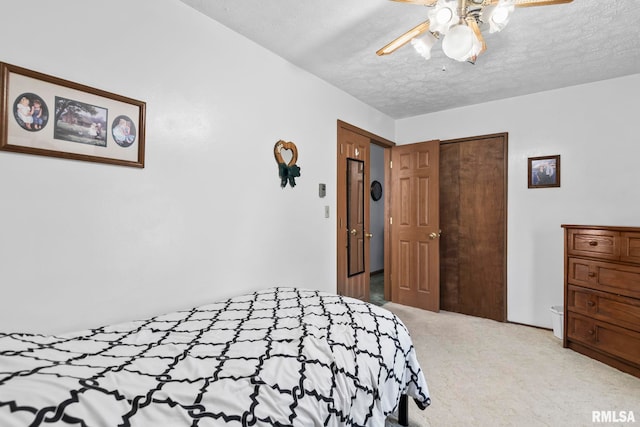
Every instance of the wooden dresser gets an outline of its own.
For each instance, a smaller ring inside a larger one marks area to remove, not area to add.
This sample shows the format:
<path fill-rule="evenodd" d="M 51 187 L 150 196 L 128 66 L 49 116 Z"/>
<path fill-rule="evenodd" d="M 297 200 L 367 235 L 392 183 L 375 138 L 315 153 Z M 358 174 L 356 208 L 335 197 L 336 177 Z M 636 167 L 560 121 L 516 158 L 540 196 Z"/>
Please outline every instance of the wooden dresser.
<path fill-rule="evenodd" d="M 629 227 L 568 225 L 563 225 L 565 232 L 564 336 L 562 345 L 636 376 L 640 378 L 640 228 Z"/>

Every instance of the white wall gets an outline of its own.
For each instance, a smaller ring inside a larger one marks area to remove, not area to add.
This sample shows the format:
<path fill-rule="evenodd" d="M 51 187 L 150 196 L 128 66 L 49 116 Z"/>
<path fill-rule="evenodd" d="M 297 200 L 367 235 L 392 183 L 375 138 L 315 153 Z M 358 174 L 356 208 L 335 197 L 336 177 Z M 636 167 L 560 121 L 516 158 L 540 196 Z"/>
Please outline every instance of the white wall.
<path fill-rule="evenodd" d="M 384 178 L 385 171 L 384 156 L 384 148 L 375 144 L 371 144 L 370 157 L 370 183 L 376 180 L 382 184 L 383 192 L 383 196 L 379 201 L 374 201 L 370 195 L 370 185 L 366 189 L 366 197 L 370 197 L 370 232 L 374 235 L 370 240 L 370 271 L 373 272 L 379 271 L 384 269 L 384 222 L 385 224 L 384 196 L 387 190 Z"/>
<path fill-rule="evenodd" d="M 0 152 L 0 331 L 56 332 L 80 329 L 186 308 L 243 292 L 278 285 L 295 285 L 335 292 L 336 263 L 335 240 L 336 120 L 340 119 L 389 139 L 395 130 L 393 120 L 212 21 L 177 0 L 113 0 L 66 0 L 62 2 L 35 0 L 27 2 L 3 2 L 0 17 L 0 60 L 147 102 L 146 168 L 142 169 Z M 272 148 L 279 138 L 297 143 L 301 173 L 295 188 L 281 188 Z M 318 186 L 327 183 L 327 198 L 318 198 Z M 324 219 L 324 205 L 330 205 L 331 219 Z"/>
<path fill-rule="evenodd" d="M 502 132 L 509 133 L 508 193 L 508 320 L 551 328 L 550 306 L 563 303 L 563 224 L 623 225 L 640 226 L 640 169 L 638 165 L 640 150 L 637 127 L 640 92 L 640 74 L 621 78 L 404 119 L 396 121 L 396 143 L 402 144 L 432 139 L 443 140 Z M 527 159 L 531 157 L 561 154 L 561 188 L 527 189 Z"/>
<path fill-rule="evenodd" d="M 335 290 L 335 168 L 336 122 L 337 118 L 399 143 L 509 132 L 508 316 L 511 321 L 551 327 L 549 307 L 562 301 L 562 223 L 639 225 L 637 117 L 640 75 L 394 121 L 203 16 L 177 0 L 154 1 L 34 0 L 27 2 L 4 2 L 0 19 L 0 60 L 148 102 L 146 168 L 140 169 L 0 152 L 0 330 L 60 332 L 136 318 L 186 307 L 272 285 L 297 285 L 329 291 Z M 526 158 L 546 154 L 562 154 L 562 188 L 527 190 Z M 272 150 L 279 138 L 297 143 L 302 174 L 295 189 L 281 189 Z M 321 200 L 317 194 L 319 182 L 327 183 L 327 197 Z M 330 205 L 331 219 L 324 219 L 324 205 Z"/>

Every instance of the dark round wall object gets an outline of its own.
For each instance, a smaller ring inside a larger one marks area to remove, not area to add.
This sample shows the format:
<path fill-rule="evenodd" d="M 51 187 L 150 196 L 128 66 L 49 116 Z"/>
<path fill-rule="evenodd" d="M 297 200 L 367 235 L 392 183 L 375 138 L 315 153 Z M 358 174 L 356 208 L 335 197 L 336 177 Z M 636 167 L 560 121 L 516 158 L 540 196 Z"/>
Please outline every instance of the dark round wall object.
<path fill-rule="evenodd" d="M 370 190 L 371 196 L 374 201 L 377 201 L 381 198 L 382 194 L 382 186 L 380 182 L 376 180 L 374 180 L 371 184 L 371 188 Z"/>

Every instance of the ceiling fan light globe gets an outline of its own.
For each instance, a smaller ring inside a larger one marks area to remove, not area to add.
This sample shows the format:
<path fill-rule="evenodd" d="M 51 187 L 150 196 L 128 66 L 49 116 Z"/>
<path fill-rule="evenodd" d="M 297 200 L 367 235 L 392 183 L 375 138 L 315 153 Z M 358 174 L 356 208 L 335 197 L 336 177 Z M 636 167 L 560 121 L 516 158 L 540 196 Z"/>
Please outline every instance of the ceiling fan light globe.
<path fill-rule="evenodd" d="M 415 50 L 426 60 L 431 59 L 431 50 L 437 39 L 431 32 L 427 32 L 422 36 L 412 39 L 411 43 Z"/>
<path fill-rule="evenodd" d="M 504 29 L 508 23 L 513 12 L 515 8 L 513 0 L 500 0 L 500 2 L 490 11 L 488 20 L 490 28 L 490 33 L 498 32 Z"/>
<path fill-rule="evenodd" d="M 498 24 L 502 24 L 506 22 L 508 18 L 509 14 L 509 12 L 504 8 L 497 8 L 494 13 L 493 13 L 491 18 L 494 23 Z"/>
<path fill-rule="evenodd" d="M 446 34 L 451 26 L 457 23 L 459 19 L 457 11 L 457 1 L 438 0 L 438 1 L 434 8 L 430 11 L 428 16 L 431 24 L 431 31 L 438 32 L 442 34 Z"/>
<path fill-rule="evenodd" d="M 480 52 L 481 44 L 475 35 L 472 29 L 465 25 L 457 25 L 452 27 L 448 33 L 444 38 L 442 44 L 442 49 L 446 56 L 457 61 L 463 62 L 476 55 Z"/>
<path fill-rule="evenodd" d="M 442 8 L 436 12 L 436 18 L 437 22 L 447 23 L 451 21 L 453 17 L 453 13 L 451 9 L 447 8 Z"/>

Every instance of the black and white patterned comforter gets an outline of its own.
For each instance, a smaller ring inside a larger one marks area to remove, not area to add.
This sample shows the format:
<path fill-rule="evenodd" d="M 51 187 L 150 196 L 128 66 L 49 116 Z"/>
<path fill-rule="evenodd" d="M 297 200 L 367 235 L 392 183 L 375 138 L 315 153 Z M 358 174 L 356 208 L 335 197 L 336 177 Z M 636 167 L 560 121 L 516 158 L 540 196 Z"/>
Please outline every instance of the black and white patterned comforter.
<path fill-rule="evenodd" d="M 127 323 L 56 336 L 0 332 L 0 426 L 76 425 L 85 426 L 383 426 L 388 415 L 397 411 L 401 393 L 408 394 L 422 409 L 430 403 L 427 386 L 408 333 L 402 322 L 387 310 L 356 300 L 327 293 L 290 288 L 273 288 L 192 309 Z"/>

